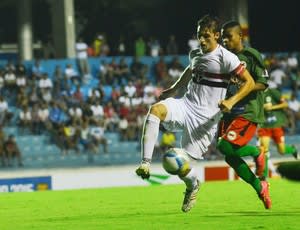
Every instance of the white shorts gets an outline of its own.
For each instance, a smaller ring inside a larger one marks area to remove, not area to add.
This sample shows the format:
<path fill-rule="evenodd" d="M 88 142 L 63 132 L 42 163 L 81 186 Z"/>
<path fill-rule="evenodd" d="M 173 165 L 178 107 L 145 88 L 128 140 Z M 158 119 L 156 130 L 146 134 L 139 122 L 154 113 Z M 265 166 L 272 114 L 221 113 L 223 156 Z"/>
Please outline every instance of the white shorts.
<path fill-rule="evenodd" d="M 189 155 L 193 158 L 198 159 L 203 159 L 202 155 L 207 151 L 209 146 L 212 142 L 216 135 L 217 131 L 218 122 L 221 116 L 221 111 L 210 117 L 206 117 L 205 114 L 211 114 L 211 112 L 205 112 L 208 110 L 205 108 L 201 109 L 196 109 L 187 103 L 183 98 L 177 99 L 172 98 L 168 98 L 159 102 L 167 107 L 168 112 L 166 118 L 162 123 L 165 128 L 173 132 L 178 131 L 183 131 L 181 139 L 181 148 L 185 149 Z"/>

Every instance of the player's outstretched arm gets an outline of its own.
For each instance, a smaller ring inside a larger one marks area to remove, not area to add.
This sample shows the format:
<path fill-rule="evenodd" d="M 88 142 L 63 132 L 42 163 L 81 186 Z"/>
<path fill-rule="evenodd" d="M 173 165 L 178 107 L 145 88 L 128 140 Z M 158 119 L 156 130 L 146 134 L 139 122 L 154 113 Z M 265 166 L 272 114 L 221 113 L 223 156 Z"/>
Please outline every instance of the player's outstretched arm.
<path fill-rule="evenodd" d="M 177 90 L 183 87 L 186 87 L 188 83 L 191 79 L 192 77 L 192 73 L 190 67 L 191 66 L 187 66 L 179 78 L 172 86 L 167 89 L 163 91 L 159 97 L 160 100 L 167 99 L 165 98 L 171 97 L 175 95 Z"/>

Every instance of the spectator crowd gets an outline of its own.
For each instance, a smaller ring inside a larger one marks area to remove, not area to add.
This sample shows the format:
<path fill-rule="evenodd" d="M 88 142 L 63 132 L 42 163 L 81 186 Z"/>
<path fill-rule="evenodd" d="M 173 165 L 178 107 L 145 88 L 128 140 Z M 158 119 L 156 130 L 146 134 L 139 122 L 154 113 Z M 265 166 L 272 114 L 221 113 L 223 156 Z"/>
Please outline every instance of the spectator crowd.
<path fill-rule="evenodd" d="M 175 38 L 172 34 L 166 48 L 162 49 L 157 39 L 152 37 L 146 45 L 141 36 L 135 42 L 135 53 L 130 62 L 122 56 L 126 48 L 121 37 L 119 47 L 119 58 L 112 57 L 111 62 L 101 58 L 96 73 L 92 73 L 89 65 L 88 56 L 108 56 L 110 48 L 107 43 L 105 36 L 98 34 L 92 47 L 88 46 L 80 39 L 76 45 L 77 53 L 77 67 L 68 62 L 65 66 L 60 65 L 56 66 L 52 76 L 48 75 L 42 60 L 37 59 L 32 66 L 25 66 L 22 62 L 14 63 L 10 61 L 0 69 L 0 123 L 2 128 L 16 121 L 21 135 L 31 134 L 36 135 L 46 134 L 50 136 L 52 141 L 60 148 L 62 154 L 67 154 L 72 148 L 78 154 L 82 148 L 95 153 L 99 153 L 99 145 L 103 146 L 103 153 L 109 152 L 108 144 L 109 140 L 104 136 L 106 131 L 119 133 L 120 141 L 139 141 L 142 130 L 143 121 L 150 105 L 157 101 L 161 91 L 175 82 L 183 70 L 183 66 L 178 56 L 178 49 Z M 288 99 L 289 105 L 287 112 L 289 116 L 289 124 L 287 128 L 291 134 L 295 134 L 297 130 L 297 122 L 300 117 L 300 105 L 298 99 L 298 89 L 300 85 L 299 57 L 295 54 L 266 54 L 264 58 L 270 77 L 270 84 L 281 89 Z M 4 133 L 3 128 L 0 137 L 0 150 L 3 165 L 11 165 L 11 156 L 17 156 L 19 166 L 23 165 L 20 152 L 17 147 L 11 152 L 5 143 L 14 141 L 14 136 Z M 161 149 L 165 150 L 169 146 L 173 146 L 175 140 L 171 134 L 167 133 L 161 143 Z M 140 57 L 148 54 L 158 59 L 150 65 L 142 62 Z M 164 54 L 172 55 L 172 61 L 166 62 Z M 188 42 L 191 48 L 196 45 L 192 40 Z M 150 70 L 153 70 L 153 78 L 148 78 Z"/>

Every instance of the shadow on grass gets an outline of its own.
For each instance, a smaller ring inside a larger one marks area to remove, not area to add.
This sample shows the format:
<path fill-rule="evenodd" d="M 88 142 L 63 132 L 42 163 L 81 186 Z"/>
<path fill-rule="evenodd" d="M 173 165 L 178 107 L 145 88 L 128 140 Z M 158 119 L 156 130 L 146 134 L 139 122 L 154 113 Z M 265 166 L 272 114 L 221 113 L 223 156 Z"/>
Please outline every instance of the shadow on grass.
<path fill-rule="evenodd" d="M 269 210 L 263 210 L 261 211 L 249 211 L 231 212 L 227 212 L 223 215 L 218 214 L 216 215 L 203 215 L 203 217 L 214 218 L 218 217 L 231 216 L 246 216 L 251 217 L 251 216 L 255 217 L 259 217 L 259 216 L 263 217 L 268 216 L 276 216 L 280 217 L 285 216 L 300 216 L 300 210 L 287 212 L 288 211 L 281 212 Z"/>

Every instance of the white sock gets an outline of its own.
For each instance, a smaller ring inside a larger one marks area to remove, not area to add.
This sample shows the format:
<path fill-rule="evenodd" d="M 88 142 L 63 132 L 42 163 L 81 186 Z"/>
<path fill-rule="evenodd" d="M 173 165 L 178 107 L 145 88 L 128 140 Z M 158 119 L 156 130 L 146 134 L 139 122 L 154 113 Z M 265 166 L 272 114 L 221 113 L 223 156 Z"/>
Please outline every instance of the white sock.
<path fill-rule="evenodd" d="M 187 189 L 187 190 L 191 190 L 197 186 L 197 171 L 192 167 L 190 172 L 185 176 L 184 177 L 180 177 L 181 181 L 182 179 L 186 185 Z"/>
<path fill-rule="evenodd" d="M 157 116 L 154 115 L 149 113 L 146 118 L 145 121 L 143 129 L 143 135 L 141 141 L 142 155 L 142 159 L 146 158 L 147 159 L 151 160 L 152 158 L 154 147 L 158 137 L 159 132 L 159 128 L 160 120 Z"/>
<path fill-rule="evenodd" d="M 276 174 L 277 174 L 277 172 L 275 167 L 273 163 L 269 157 L 268 162 L 268 167 L 270 171 L 271 171 L 273 175 Z"/>

